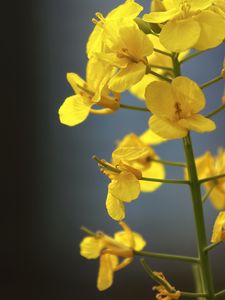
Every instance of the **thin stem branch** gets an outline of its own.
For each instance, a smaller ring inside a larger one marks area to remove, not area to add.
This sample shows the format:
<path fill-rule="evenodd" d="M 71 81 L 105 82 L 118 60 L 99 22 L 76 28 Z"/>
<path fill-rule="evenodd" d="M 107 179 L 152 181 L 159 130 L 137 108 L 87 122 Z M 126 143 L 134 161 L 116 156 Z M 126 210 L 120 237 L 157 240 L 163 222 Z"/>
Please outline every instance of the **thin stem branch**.
<path fill-rule="evenodd" d="M 209 177 L 199 180 L 200 185 L 201 184 L 206 182 L 215 180 L 225 177 L 225 174 L 222 174 L 218 175 Z"/>
<path fill-rule="evenodd" d="M 124 104 L 120 104 L 120 108 L 139 111 L 149 112 L 150 114 L 150 112 L 147 108 L 135 106 L 128 105 Z"/>
<path fill-rule="evenodd" d="M 194 298 L 202 297 L 207 298 L 207 294 L 203 293 L 199 293 L 185 292 L 181 292 L 181 297 Z"/>
<path fill-rule="evenodd" d="M 215 187 L 217 185 L 212 185 L 208 191 L 205 191 L 207 192 L 203 195 L 202 199 L 202 203 L 204 203 L 208 198 Z"/>
<path fill-rule="evenodd" d="M 161 49 L 154 48 L 153 51 L 154 51 L 161 54 L 171 57 L 173 55 L 171 53 L 160 50 Z"/>
<path fill-rule="evenodd" d="M 151 70 L 149 73 L 150 74 L 151 74 L 159 78 L 168 82 L 171 82 L 172 80 L 166 77 L 155 72 Z"/>
<path fill-rule="evenodd" d="M 186 167 L 186 164 L 181 162 L 177 162 L 164 160 L 156 159 L 151 159 L 151 161 L 158 163 L 160 163 L 166 165 L 178 167 Z"/>
<path fill-rule="evenodd" d="M 187 56 L 183 59 L 180 61 L 180 65 L 181 64 L 188 61 L 193 58 L 200 55 L 208 50 L 204 50 L 202 51 L 197 51 Z"/>
<path fill-rule="evenodd" d="M 187 180 L 182 180 L 166 179 L 150 178 L 142 177 L 140 180 L 146 181 L 159 182 L 170 184 L 187 184 L 187 186 L 190 182 Z"/>
<path fill-rule="evenodd" d="M 87 234 L 91 236 L 95 236 L 96 234 L 95 233 L 84 226 L 83 227 L 82 225 L 80 229 Z"/>
<path fill-rule="evenodd" d="M 187 262 L 194 263 L 198 263 L 199 261 L 199 259 L 194 257 L 187 256 L 175 255 L 170 254 L 160 253 L 145 251 L 135 251 L 134 254 L 136 255 L 150 257 L 162 259 L 175 260 Z"/>
<path fill-rule="evenodd" d="M 201 85 L 200 88 L 203 89 L 219 81 L 223 79 L 224 78 L 220 75 L 216 77 L 211 80 L 208 81 Z"/>
<path fill-rule="evenodd" d="M 221 241 L 220 241 L 216 243 L 213 243 L 204 248 L 204 251 L 207 252 L 213 249 L 217 246 L 221 244 L 223 242 Z"/>
<path fill-rule="evenodd" d="M 218 108 L 217 108 L 205 116 L 208 118 L 210 118 L 220 112 L 224 109 L 225 109 L 225 104 L 220 105 Z"/>
<path fill-rule="evenodd" d="M 220 297 L 224 295 L 225 295 L 225 289 L 221 291 L 216 293 L 215 295 L 216 297 Z"/>
<path fill-rule="evenodd" d="M 118 169 L 110 165 L 105 161 L 99 158 L 95 155 L 93 155 L 92 158 L 93 159 L 99 164 L 105 168 L 113 172 L 119 173 L 122 172 Z"/>

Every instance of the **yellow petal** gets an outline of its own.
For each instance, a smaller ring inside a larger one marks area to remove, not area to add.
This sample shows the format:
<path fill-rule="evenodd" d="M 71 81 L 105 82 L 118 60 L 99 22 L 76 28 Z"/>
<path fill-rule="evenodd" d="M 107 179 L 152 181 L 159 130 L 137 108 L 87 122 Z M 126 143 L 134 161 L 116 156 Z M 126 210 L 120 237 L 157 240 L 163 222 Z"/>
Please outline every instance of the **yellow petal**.
<path fill-rule="evenodd" d="M 108 213 L 111 218 L 117 221 L 123 220 L 125 217 L 125 210 L 123 202 L 112 196 L 110 192 L 109 191 L 107 196 L 106 203 L 106 208 Z"/>
<path fill-rule="evenodd" d="M 145 100 L 145 90 L 148 85 L 152 82 L 155 81 L 160 81 L 154 75 L 150 74 L 146 74 L 141 80 L 130 88 L 130 92 L 140 99 L 143 100 Z"/>
<path fill-rule="evenodd" d="M 215 209 L 220 210 L 225 208 L 225 194 L 224 190 L 221 190 L 219 186 L 216 186 L 212 191 L 209 196 L 212 204 L 215 208 Z"/>
<path fill-rule="evenodd" d="M 168 140 L 161 137 L 155 133 L 150 129 L 147 129 L 146 131 L 142 133 L 143 134 L 139 136 L 139 137 L 143 143 L 150 145 L 157 145 L 167 141 Z"/>
<path fill-rule="evenodd" d="M 132 237 L 134 240 L 134 248 L 132 248 L 136 251 L 140 251 L 145 247 L 146 243 L 146 242 L 141 235 L 135 232 L 132 232 Z M 115 232 L 114 238 L 115 240 L 128 247 L 131 247 L 130 242 L 129 236 L 125 231 L 121 231 L 116 233 Z"/>
<path fill-rule="evenodd" d="M 201 133 L 208 132 L 212 131 L 216 129 L 216 125 L 215 122 L 201 115 L 197 114 L 196 114 L 192 116 L 192 117 L 184 119 L 180 119 L 177 123 L 181 126 L 190 130 L 196 131 Z"/>
<path fill-rule="evenodd" d="M 59 114 L 60 122 L 63 124 L 70 126 L 74 126 L 83 122 L 88 116 L 90 111 L 91 104 L 90 102 L 89 104 L 87 99 L 79 95 L 77 95 L 66 98 L 59 110 Z"/>
<path fill-rule="evenodd" d="M 194 46 L 194 48 L 202 51 L 211 48 L 215 47 L 221 44 L 225 38 L 225 20 L 220 15 L 215 13 L 211 11 L 203 11 L 195 17 L 195 20 L 199 23 L 201 30 L 199 38 L 196 42 Z"/>
<path fill-rule="evenodd" d="M 173 93 L 178 102 L 180 103 L 182 111 L 182 115 L 186 113 L 188 115 L 191 113 L 196 113 L 202 110 L 205 106 L 205 98 L 204 94 L 200 88 L 197 84 L 197 83 L 187 77 L 181 76 L 179 76 L 172 81 L 172 87 Z"/>
<path fill-rule="evenodd" d="M 198 40 L 200 35 L 200 30 L 201 32 L 200 26 L 198 22 L 190 18 L 185 19 L 169 21 L 168 23 L 164 25 L 160 34 L 160 40 L 164 47 L 169 50 L 175 52 L 179 52 L 184 51 L 194 46 Z"/>
<path fill-rule="evenodd" d="M 190 4 L 192 10 L 202 10 L 207 8 L 212 5 L 212 3 L 215 1 L 211 0 L 188 0 L 188 4 Z M 174 5 L 178 7 L 181 5 L 181 0 L 173 0 Z"/>
<path fill-rule="evenodd" d="M 143 20 L 147 22 L 154 23 L 163 23 L 174 18 L 175 16 L 179 14 L 179 10 L 176 8 L 174 8 L 169 10 L 160 12 L 152 12 L 143 16 Z"/>
<path fill-rule="evenodd" d="M 149 152 L 149 147 L 145 146 L 140 147 L 136 146 L 132 147 L 133 146 L 121 146 L 123 147 L 119 147 L 112 153 L 113 159 L 114 160 L 128 160 L 128 161 L 137 159 L 142 157 L 148 154 Z"/>
<path fill-rule="evenodd" d="M 71 86 L 74 91 L 75 94 L 79 94 L 81 90 L 80 87 L 84 87 L 85 86 L 85 82 L 78 74 L 74 73 L 67 73 L 67 80 Z"/>
<path fill-rule="evenodd" d="M 151 112 L 159 117 L 165 118 L 172 119 L 174 118 L 175 110 L 175 105 L 176 101 L 172 92 L 172 87 L 169 83 L 161 81 L 155 81 L 150 84 L 146 89 L 146 94 L 145 92 L 146 100 L 146 105 Z"/>
<path fill-rule="evenodd" d="M 138 62 L 140 63 L 131 63 L 126 67 L 128 68 L 123 69 L 116 74 L 109 82 L 109 89 L 115 92 L 119 93 L 124 91 L 128 89 L 134 84 L 141 80 L 145 73 L 146 67 L 142 62 Z"/>
<path fill-rule="evenodd" d="M 224 211 L 219 213 L 215 221 L 214 228 L 213 227 L 213 232 L 211 240 L 212 243 L 216 243 L 222 241 L 222 233 L 225 229 L 225 213 Z"/>
<path fill-rule="evenodd" d="M 143 9 L 143 7 L 134 1 L 129 0 L 122 4 L 120 5 L 113 10 L 107 15 L 107 19 L 109 18 L 113 19 L 120 18 L 128 18 L 133 19 L 138 16 Z"/>
<path fill-rule="evenodd" d="M 136 177 L 136 176 L 131 173 L 124 171 L 122 171 L 109 185 L 109 190 L 112 195 L 116 198 L 121 201 L 128 202 L 130 202 L 134 200 L 139 197 L 140 191 L 140 185 L 139 181 Z"/>
<path fill-rule="evenodd" d="M 164 179 L 165 177 L 165 169 L 163 165 L 163 164 L 152 162 L 149 168 L 141 172 L 143 177 L 152 178 Z M 143 192 L 152 192 L 159 188 L 160 187 L 162 183 L 158 182 L 142 181 L 141 179 L 140 184 L 142 193 Z"/>
<path fill-rule="evenodd" d="M 80 252 L 81 256 L 82 256 L 88 259 L 93 259 L 97 258 L 100 254 L 104 246 L 101 240 L 94 237 L 85 237 L 80 244 Z"/>
<path fill-rule="evenodd" d="M 210 171 L 211 167 L 213 164 L 213 158 L 212 154 L 208 151 L 201 156 L 195 159 L 197 160 L 195 160 L 198 176 L 198 178 L 201 179 L 205 178 L 209 176 L 210 176 Z"/>
<path fill-rule="evenodd" d="M 100 263 L 98 277 L 97 282 L 97 286 L 98 290 L 102 291 L 107 289 L 112 285 L 113 281 L 113 270 L 115 266 L 116 261 L 115 257 L 109 254 L 102 254 L 100 257 Z"/>
<path fill-rule="evenodd" d="M 168 120 L 162 119 L 154 115 L 154 116 L 151 117 L 149 123 L 150 129 L 158 135 L 164 138 L 169 139 L 177 139 L 185 137 L 188 133 L 188 130 L 177 125 L 177 123 L 174 123 Z"/>
<path fill-rule="evenodd" d="M 89 59 L 96 53 L 102 52 L 103 48 L 103 33 L 104 35 L 103 29 L 100 25 L 96 25 L 93 30 L 89 37 L 88 42 L 87 40 L 86 52 L 87 50 L 87 55 Z"/>

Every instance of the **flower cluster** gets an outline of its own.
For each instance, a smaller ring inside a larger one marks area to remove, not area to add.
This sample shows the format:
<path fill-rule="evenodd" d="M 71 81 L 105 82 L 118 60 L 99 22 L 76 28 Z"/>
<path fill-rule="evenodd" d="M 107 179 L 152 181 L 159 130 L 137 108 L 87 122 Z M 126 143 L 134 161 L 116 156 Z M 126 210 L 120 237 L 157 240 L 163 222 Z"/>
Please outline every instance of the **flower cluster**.
<path fill-rule="evenodd" d="M 192 147 L 191 132 L 202 133 L 211 132 L 216 129 L 216 123 L 212 120 L 213 116 L 225 108 L 224 96 L 219 107 L 205 116 L 203 110 L 208 104 L 203 89 L 225 78 L 225 59 L 217 77 L 201 85 L 181 73 L 181 65 L 204 51 L 214 48 L 225 42 L 225 0 L 151 0 L 151 11 L 139 16 L 144 8 L 133 0 L 127 0 L 104 16 L 98 11 L 92 20 L 94 27 L 87 42 L 86 52 L 88 61 L 85 80 L 75 73 L 67 73 L 67 79 L 75 94 L 65 99 L 59 110 L 60 122 L 68 126 L 75 126 L 85 121 L 90 114 L 100 115 L 116 113 L 119 109 L 130 109 L 144 112 L 150 117 L 143 134 L 129 133 L 119 140 L 108 161 L 94 156 L 102 173 L 108 177 L 109 181 L 106 199 L 106 208 L 108 215 L 122 226 L 123 230 L 111 237 L 101 232 L 93 233 L 86 229 L 89 236 L 84 238 L 80 245 L 80 254 L 87 259 L 99 258 L 100 262 L 97 284 L 98 289 L 102 291 L 112 286 L 114 273 L 131 263 L 135 255 L 151 256 L 184 260 L 197 263 L 201 277 L 200 293 L 188 293 L 178 291 L 169 284 L 162 273 L 149 271 L 150 277 L 159 284 L 152 289 L 157 292 L 156 299 L 168 300 L 179 299 L 183 294 L 189 297 L 214 299 L 218 296 L 214 291 L 208 255 L 209 249 L 225 240 L 225 212 L 221 211 L 216 219 L 211 240 L 212 244 L 208 248 L 203 215 L 203 204 L 209 197 L 216 210 L 225 209 L 225 151 L 221 148 L 215 157 L 210 151 L 195 159 Z M 186 184 L 191 190 L 196 225 L 199 254 L 198 258 L 158 254 L 142 251 L 146 243 L 142 236 L 132 231 L 124 221 L 126 217 L 125 205 L 139 198 L 140 193 L 155 192 L 163 183 Z M 174 139 L 182 139 L 187 163 L 167 161 L 160 158 L 155 149 L 156 146 Z M 185 180 L 166 179 L 166 165 L 184 168 Z M 122 93 L 128 91 L 144 102 L 145 106 L 134 106 L 123 102 Z M 201 183 L 205 187 L 206 195 L 201 195 Z"/>

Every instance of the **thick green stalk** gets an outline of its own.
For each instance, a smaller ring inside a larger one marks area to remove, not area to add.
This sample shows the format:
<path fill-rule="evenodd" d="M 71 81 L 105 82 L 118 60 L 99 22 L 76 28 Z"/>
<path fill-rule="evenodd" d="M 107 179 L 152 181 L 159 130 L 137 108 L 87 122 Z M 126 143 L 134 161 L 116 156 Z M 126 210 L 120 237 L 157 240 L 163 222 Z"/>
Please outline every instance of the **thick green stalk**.
<path fill-rule="evenodd" d="M 203 286 L 204 290 L 202 292 L 207 294 L 209 299 L 212 300 L 216 299 L 214 295 L 214 289 L 213 284 L 212 273 L 209 261 L 208 253 L 204 250 L 207 245 L 207 239 L 205 229 L 204 216 L 203 211 L 203 207 L 201 197 L 200 183 L 197 176 L 197 173 L 190 135 L 186 136 L 184 139 L 184 147 L 186 158 L 187 166 L 190 182 L 190 191 L 191 189 L 193 207 L 197 234 L 197 241 L 199 260 L 200 267 L 202 275 L 203 282 Z"/>

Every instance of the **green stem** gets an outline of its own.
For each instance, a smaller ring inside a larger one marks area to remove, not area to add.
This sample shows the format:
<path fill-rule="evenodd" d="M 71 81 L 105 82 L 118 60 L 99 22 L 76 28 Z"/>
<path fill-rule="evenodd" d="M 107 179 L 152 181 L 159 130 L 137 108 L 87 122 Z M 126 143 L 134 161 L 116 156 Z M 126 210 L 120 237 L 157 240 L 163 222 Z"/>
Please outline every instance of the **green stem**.
<path fill-rule="evenodd" d="M 174 70 L 170 67 L 167 67 L 159 65 L 150 64 L 151 68 L 155 68 L 165 70 L 172 71 Z"/>
<path fill-rule="evenodd" d="M 223 79 L 224 78 L 220 75 L 216 77 L 211 80 L 210 80 L 207 82 L 201 85 L 200 88 L 203 89 L 219 81 Z"/>
<path fill-rule="evenodd" d="M 197 176 L 197 172 L 195 163 L 195 159 L 193 151 L 192 146 L 190 135 L 189 135 L 183 139 L 186 158 L 187 164 L 188 173 L 190 180 L 190 188 L 192 196 L 192 201 L 194 213 L 196 229 L 197 233 L 197 238 L 199 261 L 203 282 L 203 293 L 207 293 L 209 300 L 215 300 L 212 273 L 209 261 L 208 252 L 204 251 L 207 245 L 207 240 L 205 228 L 203 209 L 201 197 L 200 183 Z"/>
<path fill-rule="evenodd" d="M 161 50 L 156 48 L 153 49 L 154 51 L 155 52 L 171 57 L 172 55 L 172 54 Z"/>
<path fill-rule="evenodd" d="M 195 284 L 196 292 L 200 294 L 203 289 L 202 279 L 201 272 L 199 264 L 193 264 L 192 267 L 193 275 Z M 202 297 L 198 297 L 198 300 L 203 300 L 203 298 Z"/>
<path fill-rule="evenodd" d="M 176 162 L 164 160 L 155 159 L 151 159 L 151 161 L 158 163 L 160 163 L 166 165 L 178 167 L 186 167 L 186 164 L 181 162 Z"/>
<path fill-rule="evenodd" d="M 82 225 L 80 229 L 87 234 L 91 236 L 95 236 L 96 234 L 94 232 L 83 226 Z"/>
<path fill-rule="evenodd" d="M 199 262 L 198 258 L 187 256 L 174 255 L 170 254 L 160 253 L 145 251 L 135 251 L 134 254 L 136 255 L 150 257 L 162 259 L 174 260 L 185 261 L 183 262 L 197 263 Z"/>
<path fill-rule="evenodd" d="M 188 186 L 189 182 L 188 180 L 180 180 L 166 179 L 150 178 L 143 177 L 139 180 L 147 181 L 156 182 L 160 182 L 170 184 L 187 184 Z"/>
<path fill-rule="evenodd" d="M 220 106 L 205 116 L 208 118 L 210 118 L 220 112 L 224 109 L 225 109 L 225 104 L 224 104 Z"/>
<path fill-rule="evenodd" d="M 203 293 L 197 293 L 185 292 L 181 292 L 181 297 L 194 298 L 202 297 L 206 298 L 207 296 L 207 294 Z"/>
<path fill-rule="evenodd" d="M 150 112 L 147 108 L 135 106 L 128 105 L 124 104 L 120 104 L 120 108 L 122 108 L 126 109 L 139 111 Z"/>
<path fill-rule="evenodd" d="M 149 73 L 150 74 L 151 74 L 165 81 L 170 82 L 171 82 L 171 79 L 168 78 L 155 72 L 151 70 Z"/>
<path fill-rule="evenodd" d="M 198 51 L 191 54 L 186 57 L 180 61 L 180 65 L 181 64 L 188 61 L 193 58 L 200 55 L 201 54 L 207 51 L 208 50 L 204 50 L 202 51 Z"/>
<path fill-rule="evenodd" d="M 218 175 L 209 177 L 199 180 L 199 182 L 200 184 L 210 181 L 216 180 L 222 178 L 224 178 L 225 176 L 225 174 L 222 174 Z"/>
<path fill-rule="evenodd" d="M 216 297 L 220 297 L 224 295 L 225 295 L 225 290 L 223 290 L 215 294 Z"/>
<path fill-rule="evenodd" d="M 216 243 L 213 243 L 204 248 L 204 251 L 207 252 L 213 249 L 217 246 L 221 244 L 223 241 L 220 241 Z"/>

